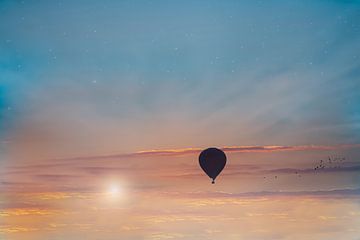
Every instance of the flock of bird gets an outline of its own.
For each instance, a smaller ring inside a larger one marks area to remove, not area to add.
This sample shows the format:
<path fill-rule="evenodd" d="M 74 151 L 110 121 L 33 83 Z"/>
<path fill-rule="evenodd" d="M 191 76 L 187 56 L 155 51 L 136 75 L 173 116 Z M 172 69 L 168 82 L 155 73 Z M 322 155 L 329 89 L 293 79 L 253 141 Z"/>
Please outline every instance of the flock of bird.
<path fill-rule="evenodd" d="M 316 171 L 321 170 L 327 168 L 333 169 L 337 168 L 341 168 L 346 159 L 344 158 L 346 157 L 333 157 L 335 158 L 328 157 L 327 161 L 320 160 L 320 163 L 314 167 L 315 172 Z"/>
<path fill-rule="evenodd" d="M 341 168 L 346 160 L 346 158 L 344 157 L 331 157 L 329 156 L 327 160 L 320 160 L 320 162 L 312 169 L 316 172 L 318 172 L 325 169 L 337 169 Z M 298 178 L 299 176 L 301 179 L 302 175 L 298 172 L 300 171 L 294 171 Z M 276 179 L 279 177 L 276 175 L 272 178 Z M 263 178 L 266 179 L 265 175 Z"/>

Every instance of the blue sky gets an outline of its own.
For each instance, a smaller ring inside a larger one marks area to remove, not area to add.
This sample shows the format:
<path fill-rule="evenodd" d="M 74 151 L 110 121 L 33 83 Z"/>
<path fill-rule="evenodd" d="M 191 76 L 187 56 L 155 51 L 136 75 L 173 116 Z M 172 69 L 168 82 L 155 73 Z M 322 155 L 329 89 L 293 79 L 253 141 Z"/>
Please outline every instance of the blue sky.
<path fill-rule="evenodd" d="M 2 97 L 2 120 L 7 121 L 16 121 L 47 110 L 44 101 L 78 106 L 77 110 L 70 106 L 63 111 L 77 111 L 78 118 L 93 114 L 116 120 L 125 118 L 158 116 L 162 119 L 170 114 L 184 116 L 195 122 L 203 123 L 208 116 L 214 116 L 214 124 L 222 123 L 231 126 L 236 135 L 247 129 L 252 129 L 246 137 L 256 138 L 251 143 L 270 143 L 265 135 L 286 131 L 288 135 L 273 139 L 280 144 L 299 134 L 304 135 L 296 143 L 352 143 L 359 140 L 359 113 L 356 107 L 359 103 L 359 24 L 359 3 L 350 1 L 299 1 L 253 2 L 221 1 L 168 3 L 164 1 L 140 1 L 136 3 L 129 1 L 76 2 L 64 1 L 55 2 L 40 1 L 36 3 L 3 1 L 1 5 L 1 86 L 5 93 Z M 240 137 L 231 137 L 230 143 L 245 140 Z M 310 136 L 314 130 L 317 136 Z M 92 105 L 80 109 L 84 105 Z"/>

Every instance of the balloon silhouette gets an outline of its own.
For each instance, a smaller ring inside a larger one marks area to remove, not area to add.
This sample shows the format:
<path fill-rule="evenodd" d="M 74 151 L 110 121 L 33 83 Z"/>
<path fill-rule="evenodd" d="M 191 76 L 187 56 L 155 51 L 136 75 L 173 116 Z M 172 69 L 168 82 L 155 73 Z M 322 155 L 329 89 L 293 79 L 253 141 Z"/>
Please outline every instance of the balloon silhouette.
<path fill-rule="evenodd" d="M 226 164 L 226 157 L 225 153 L 221 150 L 216 148 L 209 148 L 202 151 L 199 156 L 199 163 L 202 169 L 212 180 L 212 184 L 214 184 L 216 178 L 224 168 Z"/>

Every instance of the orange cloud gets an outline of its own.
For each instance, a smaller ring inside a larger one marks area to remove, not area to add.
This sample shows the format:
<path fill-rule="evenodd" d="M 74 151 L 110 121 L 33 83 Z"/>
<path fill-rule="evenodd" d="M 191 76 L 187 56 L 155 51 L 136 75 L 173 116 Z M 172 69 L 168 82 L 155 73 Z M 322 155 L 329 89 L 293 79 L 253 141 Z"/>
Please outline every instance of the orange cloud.
<path fill-rule="evenodd" d="M 21 227 L 19 226 L 3 226 L 5 227 L 0 227 L 0 233 L 12 233 L 27 232 L 40 230 L 36 228 Z"/>
<path fill-rule="evenodd" d="M 0 216 L 2 217 L 13 216 L 17 216 L 34 215 L 50 215 L 57 214 L 58 212 L 54 210 L 43 209 L 37 208 L 17 208 L 13 209 L 9 209 L 0 211 Z"/>
<path fill-rule="evenodd" d="M 263 152 L 290 151 L 318 151 L 337 150 L 353 148 L 360 148 L 360 144 L 344 144 L 340 145 L 309 145 L 287 146 L 276 145 L 258 146 L 228 146 L 220 147 L 223 151 L 228 152 L 244 152 L 248 153 L 254 152 L 259 153 Z M 157 149 L 147 150 L 130 153 L 119 154 L 103 155 L 77 157 L 65 158 L 60 160 L 88 160 L 95 159 L 132 157 L 145 156 L 180 156 L 190 154 L 196 154 L 200 153 L 204 149 L 200 148 L 181 148 L 179 149 Z"/>

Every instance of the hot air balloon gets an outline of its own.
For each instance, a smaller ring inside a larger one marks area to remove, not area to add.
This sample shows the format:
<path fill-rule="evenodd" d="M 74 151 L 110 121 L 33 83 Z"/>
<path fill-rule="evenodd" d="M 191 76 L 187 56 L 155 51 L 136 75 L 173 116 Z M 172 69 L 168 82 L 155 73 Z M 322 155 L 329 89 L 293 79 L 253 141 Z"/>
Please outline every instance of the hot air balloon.
<path fill-rule="evenodd" d="M 225 153 L 221 150 L 216 148 L 209 148 L 202 151 L 199 156 L 199 163 L 202 169 L 212 180 L 212 184 L 214 184 L 216 178 L 224 168 L 226 164 L 226 157 Z"/>

